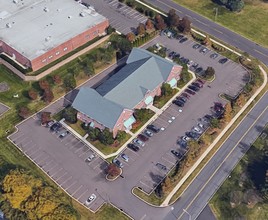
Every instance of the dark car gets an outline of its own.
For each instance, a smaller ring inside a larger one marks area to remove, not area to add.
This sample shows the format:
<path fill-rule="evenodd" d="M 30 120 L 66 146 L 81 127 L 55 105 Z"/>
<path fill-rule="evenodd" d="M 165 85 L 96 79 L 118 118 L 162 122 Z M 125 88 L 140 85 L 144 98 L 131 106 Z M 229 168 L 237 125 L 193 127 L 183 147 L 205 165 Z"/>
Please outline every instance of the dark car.
<path fill-rule="evenodd" d="M 199 44 L 194 44 L 193 47 L 194 49 L 198 49 L 202 46 Z"/>
<path fill-rule="evenodd" d="M 204 85 L 204 81 L 200 80 L 202 79 L 198 79 L 195 81 L 203 85 Z"/>
<path fill-rule="evenodd" d="M 148 137 L 152 137 L 153 135 L 153 133 L 147 129 L 144 131 L 144 134 L 148 136 Z"/>
<path fill-rule="evenodd" d="M 181 139 L 177 140 L 177 143 L 181 148 L 186 149 L 187 149 L 187 142 Z"/>
<path fill-rule="evenodd" d="M 183 96 L 179 96 L 178 98 L 177 96 L 177 100 L 181 101 L 185 103 L 187 102 L 187 98 Z"/>
<path fill-rule="evenodd" d="M 169 53 L 168 57 L 173 58 L 174 58 L 174 57 L 176 54 L 177 53 L 173 51 Z"/>
<path fill-rule="evenodd" d="M 196 73 L 200 73 L 204 70 L 203 69 L 202 67 L 198 67 L 195 71 Z"/>
<path fill-rule="evenodd" d="M 178 152 L 174 150 L 171 150 L 171 153 L 175 156 L 179 158 L 183 157 L 182 156 L 181 153 Z"/>
<path fill-rule="evenodd" d="M 190 97 L 190 95 L 186 93 L 182 93 L 181 96 L 186 97 L 188 100 Z"/>
<path fill-rule="evenodd" d="M 177 100 L 173 100 L 172 103 L 180 107 L 184 107 L 184 102 Z"/>
<path fill-rule="evenodd" d="M 176 53 L 174 57 L 175 58 L 180 58 L 180 54 L 178 53 Z"/>
<path fill-rule="evenodd" d="M 183 38 L 180 40 L 179 39 L 179 43 L 183 43 L 187 41 L 189 39 L 185 37 Z"/>
<path fill-rule="evenodd" d="M 197 133 L 190 131 L 192 132 L 186 132 L 185 135 L 190 138 L 197 139 L 199 135 Z"/>
<path fill-rule="evenodd" d="M 217 53 L 214 53 L 210 55 L 210 58 L 215 59 L 219 56 Z"/>
<path fill-rule="evenodd" d="M 50 128 L 51 131 L 56 132 L 63 126 L 58 122 L 57 122 L 53 124 Z"/>
<path fill-rule="evenodd" d="M 202 88 L 204 86 L 202 84 L 195 82 L 193 82 L 192 85 L 198 87 L 198 88 Z"/>
<path fill-rule="evenodd" d="M 142 140 L 144 142 L 148 141 L 150 139 L 148 137 L 142 134 L 140 134 L 136 137 L 138 137 L 138 139 Z"/>
<path fill-rule="evenodd" d="M 156 127 L 157 126 L 150 124 L 152 125 L 148 125 L 147 128 L 148 129 L 154 132 L 154 133 L 158 133 L 160 130 L 160 128 Z"/>
<path fill-rule="evenodd" d="M 195 70 L 197 68 L 199 64 L 197 63 L 193 63 L 192 66 Z"/>
<path fill-rule="evenodd" d="M 208 114 L 203 117 L 209 121 L 211 121 L 214 117 L 211 115 Z"/>
<path fill-rule="evenodd" d="M 178 40 L 182 40 L 180 39 L 184 38 L 184 36 L 179 34 L 176 38 Z"/>
<path fill-rule="evenodd" d="M 196 92 L 198 92 L 200 89 L 198 87 L 191 85 L 189 86 L 188 87 L 188 88 Z"/>
<path fill-rule="evenodd" d="M 156 163 L 156 166 L 160 169 L 166 171 L 167 169 L 167 167 L 160 163 Z"/>
<path fill-rule="evenodd" d="M 228 60 L 227 58 L 223 58 L 219 60 L 219 63 L 222 64 L 226 63 Z"/>
<path fill-rule="evenodd" d="M 136 152 L 140 150 L 141 149 L 137 146 L 131 143 L 130 142 L 127 146 L 127 147 Z"/>
<path fill-rule="evenodd" d="M 195 95 L 195 92 L 189 89 L 187 89 L 184 91 L 192 95 Z"/>
<path fill-rule="evenodd" d="M 123 167 L 122 161 L 121 163 L 118 159 L 114 158 L 116 159 L 113 159 L 113 163 L 120 168 L 124 168 Z"/>

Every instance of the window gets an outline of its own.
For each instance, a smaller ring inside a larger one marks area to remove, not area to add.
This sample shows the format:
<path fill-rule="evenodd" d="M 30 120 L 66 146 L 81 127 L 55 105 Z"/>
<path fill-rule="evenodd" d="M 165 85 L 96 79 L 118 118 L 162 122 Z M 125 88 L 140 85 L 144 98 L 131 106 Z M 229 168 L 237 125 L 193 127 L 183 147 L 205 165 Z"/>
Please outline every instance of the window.
<path fill-rule="evenodd" d="M 42 63 L 45 63 L 46 61 L 46 59 L 44 59 L 43 58 Z"/>
<path fill-rule="evenodd" d="M 53 56 L 52 55 L 47 58 L 50 59 L 53 57 Z"/>
<path fill-rule="evenodd" d="M 66 51 L 67 49 L 67 47 L 66 47 L 62 50 Z"/>
<path fill-rule="evenodd" d="M 59 55 L 60 53 L 61 52 L 56 52 L 56 55 Z"/>

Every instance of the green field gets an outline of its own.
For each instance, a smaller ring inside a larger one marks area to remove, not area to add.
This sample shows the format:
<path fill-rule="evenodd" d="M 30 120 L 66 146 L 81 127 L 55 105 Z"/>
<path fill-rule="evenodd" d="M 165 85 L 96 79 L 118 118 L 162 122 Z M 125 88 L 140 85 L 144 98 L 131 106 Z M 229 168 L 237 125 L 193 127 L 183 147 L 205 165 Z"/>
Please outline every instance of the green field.
<path fill-rule="evenodd" d="M 267 154 L 265 157 L 265 153 L 268 149 L 268 126 L 262 134 L 255 142 L 227 179 L 211 200 L 210 205 L 219 220 L 232 219 L 246 219 L 250 220 L 263 219 L 268 219 L 268 202 L 267 197 L 264 196 L 263 191 L 259 188 L 264 181 L 265 183 L 265 172 L 268 167 L 267 162 Z"/>
<path fill-rule="evenodd" d="M 262 45 L 267 47 L 268 45 L 268 4 L 263 1 L 259 0 L 245 0 L 245 6 L 243 10 L 238 13 L 232 12 L 212 2 L 212 0 L 173 0 L 173 1 L 194 11 L 214 21 L 215 21 L 215 12 L 214 8 L 217 7 L 218 9 L 218 14 L 216 22 L 256 42 Z"/>

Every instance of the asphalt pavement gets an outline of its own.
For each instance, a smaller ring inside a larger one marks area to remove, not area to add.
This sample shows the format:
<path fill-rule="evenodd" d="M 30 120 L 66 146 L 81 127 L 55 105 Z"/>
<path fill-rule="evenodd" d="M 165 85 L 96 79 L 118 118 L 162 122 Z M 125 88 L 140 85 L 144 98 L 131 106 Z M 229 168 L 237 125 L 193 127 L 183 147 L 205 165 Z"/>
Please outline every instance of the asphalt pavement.
<path fill-rule="evenodd" d="M 168 12 L 171 8 L 175 9 L 177 13 L 180 17 L 187 16 L 191 19 L 193 26 L 225 42 L 244 51 L 260 60 L 268 66 L 268 49 L 259 45 L 252 41 L 212 21 L 192 11 L 181 6 L 170 0 L 144 0 L 157 8 L 158 8 L 166 12 Z"/>

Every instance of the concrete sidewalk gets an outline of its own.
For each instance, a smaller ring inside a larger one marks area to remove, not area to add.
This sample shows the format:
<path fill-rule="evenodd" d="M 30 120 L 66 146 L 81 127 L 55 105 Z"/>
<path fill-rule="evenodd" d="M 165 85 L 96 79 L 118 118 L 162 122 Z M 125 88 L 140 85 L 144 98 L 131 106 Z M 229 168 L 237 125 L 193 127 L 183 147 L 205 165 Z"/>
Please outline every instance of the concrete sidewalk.
<path fill-rule="evenodd" d="M 259 66 L 260 69 L 263 74 L 264 78 L 263 84 L 248 101 L 242 108 L 235 116 L 231 121 L 222 131 L 219 135 L 200 157 L 186 174 L 181 180 L 175 187 L 167 197 L 161 205 L 161 207 L 163 207 L 168 206 L 170 201 L 173 196 L 179 189 L 184 183 L 192 173 L 203 160 L 218 142 L 222 137 L 230 128 L 235 122 L 238 118 L 246 109 L 253 101 L 256 97 L 262 90 L 266 85 L 267 83 L 267 74 L 261 66 Z M 202 168 L 201 170 L 198 172 L 201 172 Z M 215 154 L 217 151 L 214 153 Z M 184 190 L 185 191 L 187 188 Z"/>

